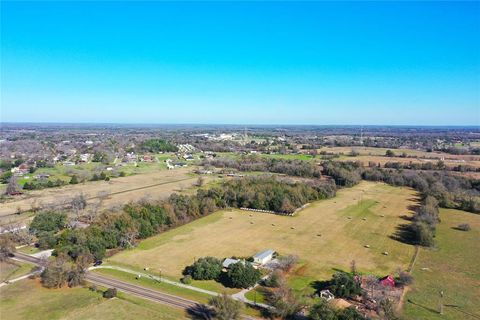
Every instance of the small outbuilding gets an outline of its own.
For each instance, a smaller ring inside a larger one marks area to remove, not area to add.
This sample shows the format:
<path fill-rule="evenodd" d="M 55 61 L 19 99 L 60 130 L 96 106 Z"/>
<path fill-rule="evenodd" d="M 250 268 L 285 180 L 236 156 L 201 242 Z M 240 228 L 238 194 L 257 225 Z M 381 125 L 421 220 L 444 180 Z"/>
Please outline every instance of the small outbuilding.
<path fill-rule="evenodd" d="M 385 277 L 380 279 L 379 282 L 381 284 L 384 286 L 395 287 L 395 279 L 390 275 L 389 275 Z"/>
<path fill-rule="evenodd" d="M 332 300 L 336 298 L 335 297 L 329 290 L 321 290 L 320 293 L 320 297 L 327 301 L 327 302 Z"/>
<path fill-rule="evenodd" d="M 260 252 L 253 256 L 254 263 L 256 263 L 262 265 L 266 264 L 267 263 L 272 260 L 275 253 L 275 251 L 271 249 L 268 249 L 261 252 Z"/>

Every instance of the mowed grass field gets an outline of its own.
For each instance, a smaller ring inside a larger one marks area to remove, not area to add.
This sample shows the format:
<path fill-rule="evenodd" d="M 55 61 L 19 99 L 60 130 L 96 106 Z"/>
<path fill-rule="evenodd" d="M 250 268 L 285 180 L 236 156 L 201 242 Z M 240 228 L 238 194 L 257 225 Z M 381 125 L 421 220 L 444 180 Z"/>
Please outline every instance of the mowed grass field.
<path fill-rule="evenodd" d="M 187 319 L 184 311 L 119 293 L 118 298 L 110 299 L 103 298 L 101 293 L 90 291 L 89 289 L 80 287 L 72 288 L 50 289 L 43 288 L 38 281 L 27 279 L 0 288 L 0 318 L 12 320 L 47 320 L 62 319 L 66 320 L 95 319 L 109 320 L 122 319 L 153 319 L 166 320 Z"/>
<path fill-rule="evenodd" d="M 179 279 L 183 269 L 197 258 L 205 256 L 214 256 L 220 258 L 235 256 L 250 256 L 264 249 L 271 248 L 284 255 L 295 254 L 301 258 L 302 270 L 296 277 L 296 288 L 308 286 L 311 280 L 328 278 L 335 272 L 335 268 L 348 270 L 351 261 L 355 260 L 359 271 L 371 272 L 381 275 L 392 272 L 398 267 L 407 268 L 414 252 L 414 247 L 389 238 L 396 230 L 396 226 L 406 222 L 399 216 L 411 214 L 409 207 L 416 204 L 418 200 L 416 192 L 410 189 L 393 187 L 377 183 L 363 182 L 356 187 L 340 190 L 336 198 L 315 202 L 293 218 L 262 213 L 254 213 L 237 210 L 217 212 L 208 216 L 141 242 L 137 248 L 120 252 L 107 260 L 111 263 L 141 269 L 148 267 L 152 270 L 161 270 L 162 275 Z M 389 251 L 389 256 L 382 255 L 383 251 Z M 368 244 L 371 248 L 364 248 Z"/>
<path fill-rule="evenodd" d="M 421 249 L 413 271 L 414 281 L 413 289 L 407 295 L 404 310 L 406 317 L 410 319 L 423 319 L 427 320 L 446 319 L 452 320 L 461 319 L 480 319 L 480 271 L 479 267 L 480 257 L 480 215 L 457 210 L 440 209 L 441 222 L 437 228 L 437 249 Z M 473 230 L 466 232 L 453 229 L 461 223 L 469 223 Z M 443 290 L 444 294 L 444 315 L 439 315 L 440 297 L 439 292 Z"/>

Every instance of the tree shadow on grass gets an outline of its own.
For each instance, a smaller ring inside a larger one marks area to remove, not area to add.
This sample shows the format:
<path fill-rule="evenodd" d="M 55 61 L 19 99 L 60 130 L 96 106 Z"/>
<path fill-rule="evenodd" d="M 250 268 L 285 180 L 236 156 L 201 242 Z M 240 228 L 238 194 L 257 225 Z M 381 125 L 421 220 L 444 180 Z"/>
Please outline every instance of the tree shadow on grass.
<path fill-rule="evenodd" d="M 433 309 L 429 307 L 425 306 L 415 302 L 410 299 L 408 299 L 407 302 L 414 305 L 426 310 L 432 313 L 439 314 L 438 310 Z"/>
<path fill-rule="evenodd" d="M 396 227 L 396 230 L 394 234 L 389 236 L 392 239 L 406 244 L 415 245 L 417 244 L 415 232 L 412 225 L 410 224 L 401 224 Z"/>
<path fill-rule="evenodd" d="M 205 305 L 201 304 L 195 304 L 195 305 L 187 309 L 186 311 L 190 318 L 196 320 L 207 320 L 212 319 L 214 315 L 212 310 L 210 308 Z"/>
<path fill-rule="evenodd" d="M 332 283 L 328 280 L 324 281 L 317 280 L 312 282 L 311 281 L 310 286 L 315 290 L 315 294 L 319 295 L 322 290 L 326 290 L 331 284 Z"/>

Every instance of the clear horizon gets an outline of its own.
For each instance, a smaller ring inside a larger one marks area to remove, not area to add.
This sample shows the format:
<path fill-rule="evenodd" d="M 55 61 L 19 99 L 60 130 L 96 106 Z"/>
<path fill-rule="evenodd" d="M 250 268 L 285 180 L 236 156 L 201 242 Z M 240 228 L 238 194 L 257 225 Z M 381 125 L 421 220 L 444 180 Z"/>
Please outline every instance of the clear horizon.
<path fill-rule="evenodd" d="M 480 120 L 480 2 L 306 2 L 190 3 L 152 2 L 31 2 L 1 1 L 1 122 L 113 124 L 297 125 L 462 126 L 479 126 Z"/>

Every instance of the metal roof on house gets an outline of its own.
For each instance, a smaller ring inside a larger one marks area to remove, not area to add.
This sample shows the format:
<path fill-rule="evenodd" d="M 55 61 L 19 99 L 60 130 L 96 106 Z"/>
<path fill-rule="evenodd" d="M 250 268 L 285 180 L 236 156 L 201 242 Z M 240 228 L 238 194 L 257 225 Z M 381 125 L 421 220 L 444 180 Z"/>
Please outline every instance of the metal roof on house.
<path fill-rule="evenodd" d="M 265 250 L 256 254 L 254 257 L 255 258 L 259 259 L 263 259 L 269 256 L 274 254 L 275 252 L 275 251 L 271 249 L 266 249 L 268 250 Z"/>
<path fill-rule="evenodd" d="M 222 265 L 224 268 L 228 268 L 231 264 L 233 264 L 237 263 L 241 260 L 235 259 L 227 258 L 223 261 Z"/>

